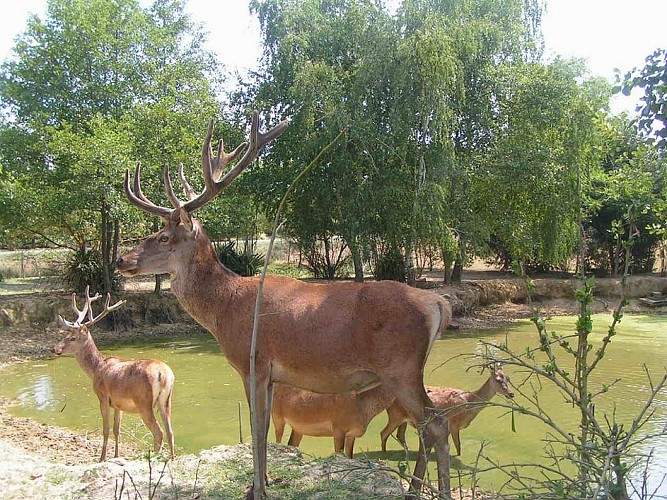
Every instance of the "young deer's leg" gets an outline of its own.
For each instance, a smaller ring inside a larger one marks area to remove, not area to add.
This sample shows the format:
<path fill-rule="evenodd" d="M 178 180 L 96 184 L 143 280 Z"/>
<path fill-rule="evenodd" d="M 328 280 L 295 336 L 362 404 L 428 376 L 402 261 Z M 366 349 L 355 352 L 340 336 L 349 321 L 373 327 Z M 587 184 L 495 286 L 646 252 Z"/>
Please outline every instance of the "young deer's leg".
<path fill-rule="evenodd" d="M 161 393 L 158 399 L 158 403 L 162 420 L 164 425 L 170 451 L 170 459 L 174 459 L 174 438 L 171 420 L 171 405 L 173 389 L 166 394 Z"/>
<path fill-rule="evenodd" d="M 353 458 L 355 438 L 353 437 L 345 437 L 345 455 L 349 458 Z"/>
<path fill-rule="evenodd" d="M 402 421 L 402 412 L 403 411 L 399 410 L 398 403 L 395 402 L 387 409 L 388 421 L 384 429 L 380 432 L 381 440 L 381 447 L 383 452 L 386 452 L 386 447 L 387 441 L 389 437 L 393 432 L 396 428 L 400 426 Z"/>
<path fill-rule="evenodd" d="M 152 434 L 154 439 L 154 452 L 159 453 L 162 445 L 163 433 L 156 419 L 152 408 L 147 409 L 149 410 L 142 411 L 140 415 L 144 424 L 148 427 Z"/>
<path fill-rule="evenodd" d="M 285 426 L 285 420 L 278 416 L 274 414 L 272 417 L 274 426 L 275 439 L 277 443 L 281 443 L 284 434 Z"/>
<path fill-rule="evenodd" d="M 115 441 L 115 451 L 114 456 L 116 459 L 119 455 L 119 448 L 120 430 L 122 418 L 122 411 L 116 408 L 114 410 L 114 427 L 113 429 Z"/>
<path fill-rule="evenodd" d="M 450 428 L 451 433 L 452 437 L 456 450 L 456 456 L 460 456 L 461 454 L 461 444 L 460 440 L 459 429 L 457 428 Z"/>
<path fill-rule="evenodd" d="M 334 441 L 334 453 L 344 452 L 345 440 L 345 431 L 341 431 L 340 429 L 334 429 L 333 433 Z"/>
<path fill-rule="evenodd" d="M 405 421 L 398 426 L 396 435 L 397 439 L 401 444 L 403 448 L 407 448 L 407 444 L 405 434 L 406 434 L 407 424 Z"/>
<path fill-rule="evenodd" d="M 103 423 L 103 442 L 101 456 L 99 461 L 101 462 L 105 461 L 106 457 L 110 426 L 109 418 L 110 408 L 109 401 L 108 397 L 102 396 L 100 399 L 100 409 L 102 417 Z"/>
<path fill-rule="evenodd" d="M 301 441 L 303 436 L 302 434 L 292 429 L 288 443 L 289 446 L 298 447 L 299 447 Z"/>

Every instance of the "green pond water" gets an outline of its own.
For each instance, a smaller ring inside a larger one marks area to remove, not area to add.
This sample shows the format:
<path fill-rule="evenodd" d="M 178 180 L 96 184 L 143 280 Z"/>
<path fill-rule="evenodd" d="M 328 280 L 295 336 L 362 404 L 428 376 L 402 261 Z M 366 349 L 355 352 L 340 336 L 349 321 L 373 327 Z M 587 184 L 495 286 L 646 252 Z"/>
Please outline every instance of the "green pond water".
<path fill-rule="evenodd" d="M 103 349 L 104 354 L 132 358 L 160 358 L 171 366 L 176 376 L 172 415 L 177 449 L 180 453 L 192 453 L 219 444 L 231 445 L 250 440 L 249 415 L 240 378 L 219 352 L 217 342 L 210 336 L 192 336 L 142 344 L 120 345 Z M 100 434 L 101 420 L 97 399 L 92 390 L 91 383 L 71 357 L 15 364 L 0 372 L 0 395 L 21 402 L 11 411 L 17 415 L 30 417 L 40 422 Z M 625 316 L 607 354 L 596 371 L 593 381 L 594 388 L 621 379 L 610 391 L 598 398 L 597 413 L 615 411 L 617 420 L 628 427 L 651 391 L 643 366 L 647 366 L 657 381 L 667 366 L 667 317 Z M 465 471 L 474 464 L 482 441 L 487 456 L 502 464 L 544 461 L 547 427 L 530 417 L 515 414 L 513 432 L 511 415 L 500 407 L 489 407 L 479 414 L 470 427 L 461 432 L 462 456 L 452 459 L 453 484 L 457 483 L 457 470 Z M 526 321 L 510 327 L 472 332 L 448 332 L 435 344 L 426 366 L 425 379 L 426 384 L 456 387 L 474 391 L 488 376 L 470 368 L 480 361 L 473 356 L 481 339 L 487 342 L 507 342 L 515 352 L 523 352 L 527 346 L 535 347 L 537 335 L 534 326 Z M 386 413 L 381 413 L 371 423 L 365 435 L 355 442 L 355 456 L 394 462 L 406 458 L 397 441 L 390 439 L 388 453 L 381 453 L 379 433 L 386 423 Z M 576 433 L 579 416 L 553 388 L 545 384 L 539 391 L 539 398 L 544 407 L 563 427 Z M 667 471 L 667 435 L 642 443 L 642 452 L 652 451 L 654 458 L 649 470 L 649 485 L 663 495 L 667 495 L 667 484 L 659 484 Z M 140 439 L 148 449 L 151 442 L 150 435 L 137 416 L 127 414 L 123 421 L 123 440 Z M 334 439 L 305 436 L 300 447 L 305 453 L 320 456 L 330 455 Z M 667 427 L 667 390 L 657 397 L 655 417 L 645 427 L 645 432 L 654 432 Z M 549 331 L 565 334 L 574 331 L 574 317 L 552 319 L 548 324 Z M 506 478 L 497 472 L 481 474 L 478 478 L 482 487 L 499 488 Z M 609 316 L 599 315 L 594 317 L 595 341 L 602 338 L 611 320 Z M 504 369 L 514 385 L 519 385 L 526 375 L 510 365 Z M 411 428 L 408 432 L 408 443 L 411 450 L 417 449 L 417 434 Z M 530 392 L 525 384 L 521 390 Z"/>

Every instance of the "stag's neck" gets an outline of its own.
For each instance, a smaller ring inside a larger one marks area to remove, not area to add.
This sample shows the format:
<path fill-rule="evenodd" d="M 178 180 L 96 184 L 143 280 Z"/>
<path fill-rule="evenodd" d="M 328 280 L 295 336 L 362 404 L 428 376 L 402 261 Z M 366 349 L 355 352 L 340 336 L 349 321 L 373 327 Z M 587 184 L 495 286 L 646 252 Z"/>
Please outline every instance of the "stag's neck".
<path fill-rule="evenodd" d="M 76 354 L 77 361 L 82 369 L 91 379 L 95 379 L 95 374 L 99 372 L 100 367 L 104 361 L 104 358 L 97 348 L 91 337 L 89 337 L 85 344 L 82 347 Z"/>
<path fill-rule="evenodd" d="M 171 290 L 184 308 L 197 322 L 213 333 L 216 329 L 216 325 L 220 323 L 229 302 L 238 295 L 237 290 L 240 277 L 221 265 L 208 238 L 203 233 L 198 236 L 202 240 L 197 242 L 197 250 L 192 257 L 180 267 L 172 277 L 171 284 Z"/>

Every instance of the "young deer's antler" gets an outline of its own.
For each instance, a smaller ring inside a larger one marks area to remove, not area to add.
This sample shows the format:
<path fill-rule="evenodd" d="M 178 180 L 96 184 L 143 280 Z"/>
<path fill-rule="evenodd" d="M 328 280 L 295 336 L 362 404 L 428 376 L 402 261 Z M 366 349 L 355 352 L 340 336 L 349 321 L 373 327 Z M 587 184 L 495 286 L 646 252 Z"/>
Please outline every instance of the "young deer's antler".
<path fill-rule="evenodd" d="M 98 292 L 94 297 L 90 297 L 89 292 L 89 286 L 86 286 L 85 294 L 86 298 L 85 303 L 80 311 L 77 305 L 76 293 L 72 293 L 72 307 L 78 316 L 74 322 L 70 322 L 66 320 L 59 315 L 58 317 L 62 325 L 72 329 L 77 329 L 84 325 L 89 327 L 96 323 L 112 311 L 122 306 L 127 301 L 121 300 L 114 305 L 110 305 L 110 294 L 107 293 L 104 309 L 97 316 L 93 317 L 92 307 L 91 303 L 97 300 L 101 297 Z M 82 322 L 87 315 L 88 317 L 88 321 Z"/>
<path fill-rule="evenodd" d="M 265 133 L 259 132 L 259 113 L 255 111 L 252 118 L 249 142 L 244 142 L 231 152 L 225 152 L 223 139 L 219 141 L 216 156 L 212 154 L 211 142 L 214 126 L 213 120 L 209 124 L 207 135 L 202 148 L 202 168 L 205 188 L 198 196 L 187 182 L 182 172 L 182 166 L 179 170 L 179 178 L 188 197 L 188 201 L 184 203 L 175 196 L 170 179 L 168 165 L 163 172 L 164 182 L 168 197 L 174 208 L 163 207 L 156 205 L 143 195 L 140 185 L 140 164 L 135 169 L 133 189 L 130 189 L 129 170 L 125 173 L 125 191 L 128 198 L 131 202 L 146 212 L 168 219 L 175 209 L 184 208 L 189 214 L 201 207 L 213 198 L 232 182 L 239 174 L 249 166 L 258 155 L 262 148 L 282 134 L 286 130 L 288 123 L 286 119 Z M 236 165 L 223 176 L 229 164 L 237 158 L 245 148 L 245 152 Z"/>

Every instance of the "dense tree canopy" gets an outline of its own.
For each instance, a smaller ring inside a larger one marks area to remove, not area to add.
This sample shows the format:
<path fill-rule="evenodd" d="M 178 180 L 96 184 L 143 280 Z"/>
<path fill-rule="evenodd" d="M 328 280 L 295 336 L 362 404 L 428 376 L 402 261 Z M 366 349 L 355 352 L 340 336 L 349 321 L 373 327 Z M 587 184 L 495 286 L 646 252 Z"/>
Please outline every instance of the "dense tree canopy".
<path fill-rule="evenodd" d="M 649 56 L 646 66 L 628 73 L 618 89 L 644 88 L 645 95 L 639 121 L 607 114 L 611 86 L 589 75 L 582 62 L 557 59 L 546 63 L 541 57 L 541 0 L 405 0 L 393 11 L 379 0 L 252 0 L 251 11 L 259 17 L 264 51 L 259 70 L 238 85 L 221 105 L 224 68 L 201 46 L 206 36 L 187 18 L 183 0 L 157 1 L 145 8 L 136 0 L 50 0 L 45 18 L 32 17 L 0 74 L 0 198 L 1 244 L 55 244 L 81 249 L 93 247 L 104 255 L 108 288 L 119 235 L 143 234 L 158 222 L 145 219 L 122 200 L 124 170 L 142 162 L 144 192 L 159 204 L 167 204 L 161 184 L 162 167 L 183 165 L 192 185 L 201 189 L 199 150 L 208 119 L 223 117 L 214 137 L 224 136 L 229 149 L 241 141 L 250 108 L 260 109 L 267 123 L 290 117 L 289 131 L 270 147 L 271 152 L 198 214 L 215 240 L 238 236 L 250 242 L 263 230 L 294 177 L 343 131 L 342 135 L 297 186 L 289 201 L 284 234 L 295 241 L 316 276 L 332 277 L 353 268 L 358 279 L 370 270 L 379 278 L 408 279 L 428 263 L 439 259 L 454 280 L 473 256 L 494 256 L 508 266 L 518 262 L 543 268 L 564 267 L 585 240 L 589 265 L 615 273 L 625 241 L 632 232 L 636 269 L 650 269 L 653 252 L 665 237 L 664 152 L 664 49 Z"/>

